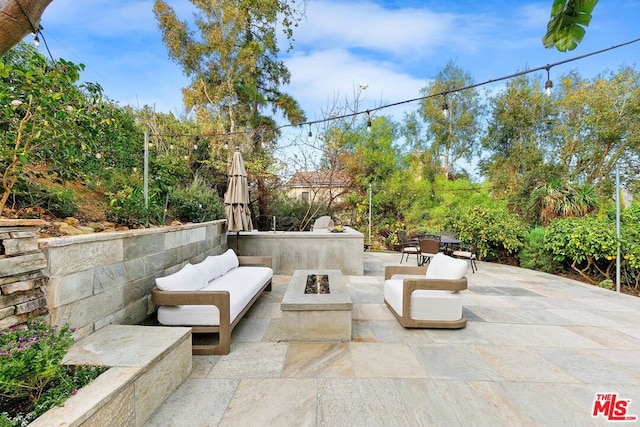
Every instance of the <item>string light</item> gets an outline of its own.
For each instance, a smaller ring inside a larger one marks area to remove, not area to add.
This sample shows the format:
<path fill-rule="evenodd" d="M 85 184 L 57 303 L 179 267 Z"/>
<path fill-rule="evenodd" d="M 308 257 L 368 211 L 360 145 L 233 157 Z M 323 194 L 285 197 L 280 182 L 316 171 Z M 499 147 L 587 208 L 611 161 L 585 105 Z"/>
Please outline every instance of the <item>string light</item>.
<path fill-rule="evenodd" d="M 449 117 L 449 107 L 447 103 L 446 98 L 447 93 L 446 91 L 443 95 L 443 99 L 442 112 L 443 116 L 445 119 Z"/>
<path fill-rule="evenodd" d="M 367 123 L 366 128 L 368 132 L 371 132 L 372 128 L 372 124 L 369 110 L 366 111 L 367 119 Z"/>
<path fill-rule="evenodd" d="M 308 138 L 310 142 L 313 136 L 311 129 L 311 124 L 318 124 L 357 116 L 362 114 L 371 113 L 376 111 L 401 105 L 416 102 L 449 94 L 463 91 L 506 80 L 512 79 L 520 76 L 544 70 L 548 70 L 553 67 L 565 64 L 599 54 L 635 43 L 640 42 L 640 37 L 632 40 L 605 48 L 600 50 L 591 52 L 575 57 L 538 67 L 518 72 L 504 76 L 465 86 L 435 93 L 428 95 L 387 104 L 364 111 L 366 112 L 358 111 L 342 115 L 332 116 L 310 122 L 302 122 L 282 125 L 268 131 L 276 132 L 285 128 L 309 125 L 309 131 Z M 260 130 L 252 129 L 225 133 L 202 135 L 207 137 L 218 136 L 226 136 L 240 134 L 250 134 L 260 132 Z M 443 114 L 449 114 L 449 107 L 446 103 L 446 98 L 443 107 Z M 552 83 L 550 79 L 545 84 L 545 92 L 548 84 L 552 89 Z M 178 135 L 181 136 L 195 136 L 192 134 Z"/>
<path fill-rule="evenodd" d="M 552 92 L 553 84 L 552 80 L 550 78 L 550 70 L 551 66 L 547 65 L 545 68 L 547 72 L 547 80 L 545 83 L 545 92 L 546 96 L 550 97 Z"/>
<path fill-rule="evenodd" d="M 38 49 L 40 41 L 39 36 L 41 36 L 44 43 L 47 51 L 52 61 L 52 62 L 56 62 L 52 55 L 45 38 L 41 31 L 43 28 L 39 23 L 37 29 L 30 17 L 25 10 L 19 0 L 14 0 L 27 20 L 32 29 L 32 33 L 34 36 L 34 45 Z"/>
<path fill-rule="evenodd" d="M 313 135 L 311 129 L 311 124 L 309 124 L 309 131 L 307 136 L 307 140 L 308 142 L 312 142 L 313 138 Z"/>

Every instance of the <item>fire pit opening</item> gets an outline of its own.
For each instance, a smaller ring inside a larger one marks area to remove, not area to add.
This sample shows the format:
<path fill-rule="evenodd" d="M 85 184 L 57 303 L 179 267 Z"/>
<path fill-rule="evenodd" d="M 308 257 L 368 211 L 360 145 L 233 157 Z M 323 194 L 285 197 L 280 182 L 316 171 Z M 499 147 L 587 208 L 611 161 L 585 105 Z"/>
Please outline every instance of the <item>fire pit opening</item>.
<path fill-rule="evenodd" d="M 321 275 L 311 274 L 307 276 L 305 289 L 304 294 L 330 294 L 329 281 L 329 275 Z"/>

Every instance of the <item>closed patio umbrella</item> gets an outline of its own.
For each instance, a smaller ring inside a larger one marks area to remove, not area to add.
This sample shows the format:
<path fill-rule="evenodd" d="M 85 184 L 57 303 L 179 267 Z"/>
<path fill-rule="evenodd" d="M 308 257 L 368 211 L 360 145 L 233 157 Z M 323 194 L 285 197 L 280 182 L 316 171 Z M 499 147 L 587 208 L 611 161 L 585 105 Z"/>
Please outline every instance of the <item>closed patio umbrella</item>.
<path fill-rule="evenodd" d="M 247 175 L 242 157 L 238 147 L 236 147 L 231 166 L 228 173 L 228 187 L 224 197 L 225 213 L 228 223 L 228 231 L 237 231 L 236 252 L 238 252 L 239 240 L 239 231 L 251 231 L 253 228 L 249 206 L 249 195 L 247 179 Z"/>

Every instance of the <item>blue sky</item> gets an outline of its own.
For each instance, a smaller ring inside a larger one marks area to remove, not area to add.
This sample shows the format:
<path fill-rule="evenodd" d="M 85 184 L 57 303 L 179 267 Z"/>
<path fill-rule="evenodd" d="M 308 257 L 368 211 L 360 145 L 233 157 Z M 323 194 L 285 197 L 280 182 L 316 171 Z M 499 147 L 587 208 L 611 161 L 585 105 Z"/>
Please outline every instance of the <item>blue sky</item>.
<path fill-rule="evenodd" d="M 543 48 L 541 38 L 544 34 L 552 0 L 534 2 L 499 0 L 473 1 L 389 1 L 310 0 L 305 17 L 295 33 L 294 50 L 282 56 L 292 74 L 291 84 L 285 89 L 300 102 L 309 120 L 319 119 L 335 99 L 352 98 L 355 86 L 367 85 L 361 110 L 384 104 L 415 98 L 427 81 L 452 60 L 480 82 L 570 58 L 640 37 L 640 0 L 602 0 L 595 8 L 593 20 L 582 43 L 573 52 L 563 53 Z M 178 65 L 169 59 L 152 12 L 153 0 L 54 0 L 45 11 L 42 19 L 43 33 L 53 56 L 87 65 L 82 79 L 101 84 L 110 99 L 137 107 L 152 105 L 160 112 L 183 113 L 181 89 L 189 83 Z M 615 70 L 622 64 L 636 66 L 640 51 L 640 42 L 633 45 L 551 69 L 551 77 L 576 68 L 584 77 L 592 77 L 606 70 Z M 183 19 L 191 19 L 193 8 L 188 0 L 167 0 Z M 407 104 L 384 112 L 398 117 L 405 111 L 416 108 L 418 104 Z M 40 51 L 46 54 L 45 46 L 41 43 Z M 498 90 L 502 83 L 489 88 Z"/>

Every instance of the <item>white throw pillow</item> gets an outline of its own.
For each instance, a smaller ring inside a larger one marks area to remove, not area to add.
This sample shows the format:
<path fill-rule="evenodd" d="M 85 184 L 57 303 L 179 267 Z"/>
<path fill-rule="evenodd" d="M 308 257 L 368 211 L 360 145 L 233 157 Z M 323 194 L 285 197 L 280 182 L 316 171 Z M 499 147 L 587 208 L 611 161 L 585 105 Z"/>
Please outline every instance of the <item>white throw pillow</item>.
<path fill-rule="evenodd" d="M 203 275 L 191 264 L 186 264 L 182 269 L 175 273 L 164 277 L 160 277 L 155 279 L 156 286 L 161 290 L 166 291 L 196 291 L 204 288 L 207 284 L 207 282 Z"/>
<path fill-rule="evenodd" d="M 232 269 L 239 266 L 239 261 L 236 254 L 232 249 L 228 249 L 226 252 L 216 257 L 218 261 L 222 267 L 223 274 L 225 274 Z"/>
<path fill-rule="evenodd" d="M 201 262 L 193 265 L 203 276 L 206 280 L 208 282 L 217 278 L 224 274 L 223 267 L 219 261 L 218 257 L 213 256 L 209 256 Z"/>
<path fill-rule="evenodd" d="M 426 277 L 432 279 L 447 279 L 452 280 L 464 278 L 467 268 L 467 261 L 450 257 L 442 253 L 438 253 L 430 260 L 426 273 Z"/>

